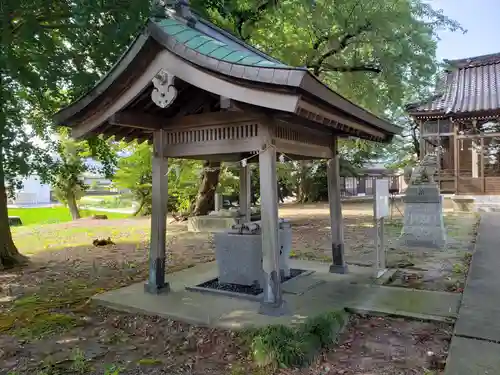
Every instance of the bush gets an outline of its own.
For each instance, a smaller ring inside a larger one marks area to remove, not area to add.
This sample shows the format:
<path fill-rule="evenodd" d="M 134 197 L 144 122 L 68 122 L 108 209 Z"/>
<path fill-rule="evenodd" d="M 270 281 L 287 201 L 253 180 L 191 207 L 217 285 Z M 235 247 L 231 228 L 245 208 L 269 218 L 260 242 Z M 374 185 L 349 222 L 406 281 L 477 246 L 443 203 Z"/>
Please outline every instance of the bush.
<path fill-rule="evenodd" d="M 315 355 L 322 349 L 330 346 L 336 342 L 339 334 L 347 321 L 347 313 L 335 311 L 308 318 L 305 322 L 295 327 L 290 327 L 282 325 L 274 325 L 246 332 L 245 336 L 250 342 L 251 355 L 258 366 L 266 366 L 278 368 L 300 367 L 308 364 L 313 360 Z"/>

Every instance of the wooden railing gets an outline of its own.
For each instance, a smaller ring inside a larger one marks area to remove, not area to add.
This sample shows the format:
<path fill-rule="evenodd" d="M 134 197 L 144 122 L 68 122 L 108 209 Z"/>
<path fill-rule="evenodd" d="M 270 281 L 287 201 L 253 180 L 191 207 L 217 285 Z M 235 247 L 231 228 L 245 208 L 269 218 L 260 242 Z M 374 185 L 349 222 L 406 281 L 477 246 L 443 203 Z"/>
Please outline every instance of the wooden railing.
<path fill-rule="evenodd" d="M 460 171 L 460 174 L 456 180 L 457 185 L 457 189 L 455 189 L 455 178 L 454 174 L 450 179 L 450 174 L 444 174 L 437 176 L 437 180 L 440 184 L 442 194 L 443 193 L 469 194 L 484 195 L 500 195 L 500 176 L 472 177 L 472 171 Z"/>
<path fill-rule="evenodd" d="M 381 178 L 387 178 L 390 180 L 389 187 L 393 193 L 401 193 L 404 188 L 404 177 L 401 175 L 394 176 L 369 176 L 347 177 L 340 177 L 341 193 L 342 196 L 345 197 L 362 195 L 366 195 L 368 196 L 373 195 L 375 184 L 375 180 Z"/>

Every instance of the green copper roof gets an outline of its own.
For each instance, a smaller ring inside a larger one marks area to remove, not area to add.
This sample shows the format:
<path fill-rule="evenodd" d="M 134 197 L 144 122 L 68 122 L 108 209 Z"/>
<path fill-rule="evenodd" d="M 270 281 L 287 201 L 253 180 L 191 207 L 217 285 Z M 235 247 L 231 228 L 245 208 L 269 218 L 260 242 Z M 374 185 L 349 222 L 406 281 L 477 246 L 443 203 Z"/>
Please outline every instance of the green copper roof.
<path fill-rule="evenodd" d="M 203 55 L 223 61 L 234 64 L 248 65 L 258 67 L 274 67 L 278 68 L 289 67 L 287 65 L 274 61 L 270 58 L 266 58 L 264 54 L 261 55 L 252 51 L 250 48 L 245 48 L 244 45 L 237 44 L 231 45 L 218 40 L 186 25 L 174 19 L 163 19 L 154 21 L 164 32 L 174 38 L 178 43 L 182 43 L 189 48 Z"/>

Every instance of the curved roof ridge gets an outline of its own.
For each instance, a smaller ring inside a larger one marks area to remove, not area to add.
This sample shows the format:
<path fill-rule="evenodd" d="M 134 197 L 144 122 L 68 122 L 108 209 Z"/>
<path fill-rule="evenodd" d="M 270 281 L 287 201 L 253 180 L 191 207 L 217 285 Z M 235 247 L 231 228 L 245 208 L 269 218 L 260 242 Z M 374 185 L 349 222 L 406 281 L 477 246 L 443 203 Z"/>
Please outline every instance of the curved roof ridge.
<path fill-rule="evenodd" d="M 500 63 L 500 51 L 499 53 L 495 53 L 476 56 L 459 59 L 444 59 L 444 62 L 448 64 L 453 68 L 458 69 L 464 69 L 481 66 L 487 65 L 498 64 Z"/>
<path fill-rule="evenodd" d="M 222 35 L 223 38 L 219 38 L 220 35 L 210 35 L 199 28 L 193 27 L 173 18 L 166 17 L 162 18 L 152 19 L 151 22 L 172 38 L 178 43 L 183 45 L 197 53 L 204 56 L 233 64 L 257 67 L 261 67 L 297 69 L 302 69 L 289 66 L 243 43 L 237 43 L 226 35 Z M 220 30 L 213 30 L 218 33 Z"/>

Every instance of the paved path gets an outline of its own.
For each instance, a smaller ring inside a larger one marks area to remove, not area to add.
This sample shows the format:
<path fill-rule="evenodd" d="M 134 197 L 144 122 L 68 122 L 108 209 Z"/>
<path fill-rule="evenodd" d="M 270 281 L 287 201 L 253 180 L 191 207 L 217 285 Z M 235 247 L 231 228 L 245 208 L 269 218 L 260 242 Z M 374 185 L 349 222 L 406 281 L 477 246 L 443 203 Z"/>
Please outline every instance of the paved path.
<path fill-rule="evenodd" d="M 452 341 L 445 375 L 469 375 L 500 374 L 500 246 L 499 242 L 500 236 L 500 213 L 496 212 L 482 213 L 477 239 L 475 252 L 473 256 L 465 289 Z"/>

